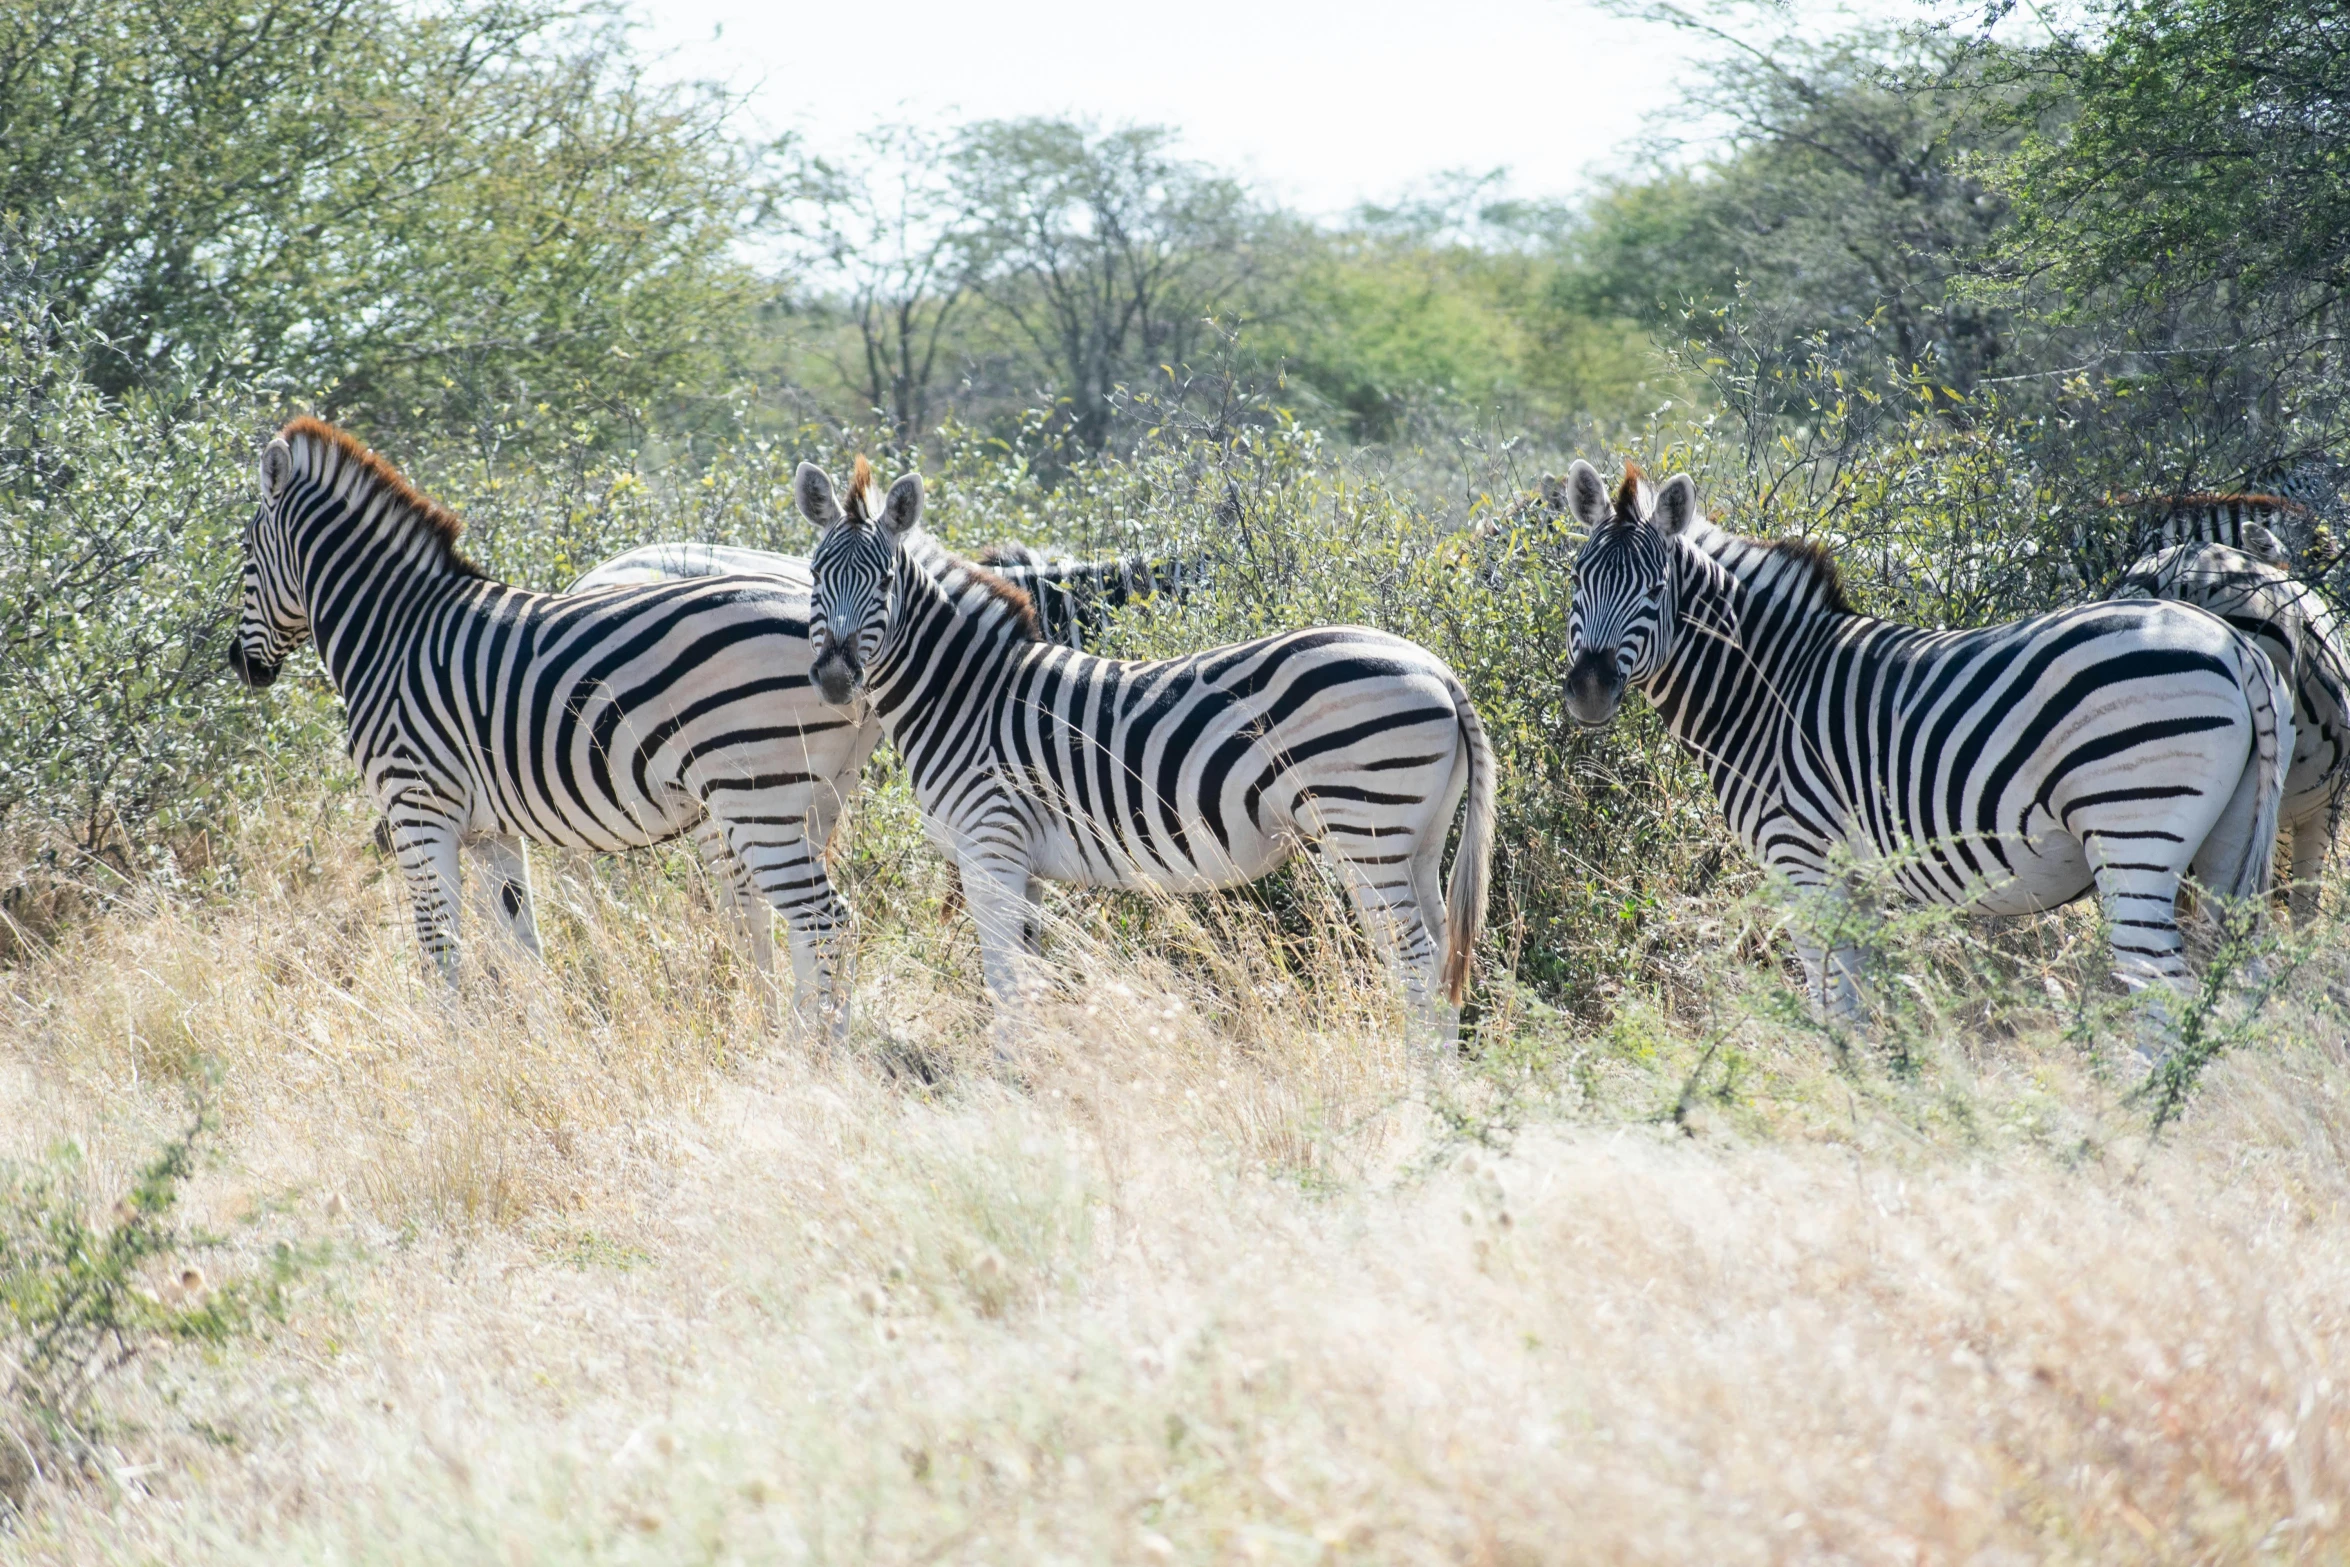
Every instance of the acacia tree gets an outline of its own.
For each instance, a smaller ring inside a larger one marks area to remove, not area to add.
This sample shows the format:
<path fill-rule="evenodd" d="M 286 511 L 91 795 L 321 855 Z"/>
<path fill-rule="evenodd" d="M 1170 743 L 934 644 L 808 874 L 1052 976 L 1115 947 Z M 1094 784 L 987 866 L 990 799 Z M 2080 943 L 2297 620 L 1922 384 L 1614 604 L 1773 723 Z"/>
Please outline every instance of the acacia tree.
<path fill-rule="evenodd" d="M 1561 305 L 1592 314 L 1618 312 L 1723 345 L 1731 338 L 1785 370 L 1821 353 L 1874 383 L 1890 360 L 1895 385 L 1916 370 L 1961 391 L 2004 369 L 2015 348 L 2015 323 L 2006 302 L 1953 293 L 1952 287 L 1989 249 L 2007 210 L 1982 168 L 2018 139 L 2000 110 L 2013 91 L 1987 71 L 1983 45 L 1923 29 L 1865 29 L 1821 40 L 1797 32 L 1739 31 L 1668 3 L 1638 11 L 1705 37 L 1718 54 L 1676 113 L 1726 137 L 1711 157 L 1606 191 L 1592 203 L 1584 229 L 1567 235 L 1575 262 L 1560 275 Z"/>
<path fill-rule="evenodd" d="M 1173 131 L 1138 125 L 1104 132 L 1070 120 L 1026 119 L 980 123 L 963 131 L 952 153 L 951 170 L 971 286 L 1010 328 L 1013 373 L 1032 375 L 1065 403 L 1067 433 L 1085 449 L 1100 450 L 1110 439 L 1116 390 L 1152 367 L 1184 365 L 1210 336 L 1210 317 L 1238 302 L 1251 273 L 1252 238 L 1259 216 L 1240 184 L 1175 155 Z"/>
<path fill-rule="evenodd" d="M 818 312 L 837 311 L 856 331 L 848 352 L 826 355 L 833 369 L 868 409 L 886 418 L 901 452 L 920 440 L 933 427 L 935 387 L 945 359 L 956 359 L 948 331 L 970 298 L 969 243 L 940 140 L 914 127 L 883 127 L 865 135 L 846 159 L 804 158 L 793 173 L 788 218 L 804 276 L 815 289 Z"/>

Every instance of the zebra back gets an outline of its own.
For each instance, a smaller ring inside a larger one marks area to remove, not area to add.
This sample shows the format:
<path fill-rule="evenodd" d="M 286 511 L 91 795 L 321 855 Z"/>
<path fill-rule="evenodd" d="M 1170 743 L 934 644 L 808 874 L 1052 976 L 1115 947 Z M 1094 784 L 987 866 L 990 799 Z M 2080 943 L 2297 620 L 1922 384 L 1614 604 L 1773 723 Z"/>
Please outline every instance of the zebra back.
<path fill-rule="evenodd" d="M 2081 541 L 2089 581 L 2135 569 L 2149 554 L 2176 545 L 2206 544 L 2223 546 L 2289 572 L 2317 576 L 2331 563 L 2330 552 L 2320 547 L 2314 516 L 2307 507 L 2285 497 L 2263 493 L 2191 492 L 2187 493 L 2122 496 L 2113 503 L 2122 525 Z"/>
<path fill-rule="evenodd" d="M 1102 642 L 1114 613 L 1161 594 L 1179 600 L 1202 588 L 1207 574 L 1203 558 L 1172 556 L 1157 559 L 1139 554 L 1092 561 L 1057 559 L 1024 544 L 990 546 L 976 561 L 1029 597 L 1046 641 L 1082 649 Z M 603 588 L 726 575 L 770 576 L 805 590 L 812 581 L 807 558 L 753 548 L 689 541 L 667 541 L 642 546 L 600 563 L 564 589 L 568 595 Z M 936 540 L 924 533 L 909 541 L 909 548 L 926 548 L 943 562 L 948 556 Z"/>
<path fill-rule="evenodd" d="M 974 562 L 1004 578 L 1029 596 L 1046 640 L 1082 649 L 1101 643 L 1113 613 L 1162 594 L 1179 601 L 1200 588 L 1206 575 L 1204 559 L 1177 555 L 1156 559 L 1140 554 L 1084 562 L 1049 555 L 1031 546 L 1017 543 L 991 546 L 979 553 Z"/>

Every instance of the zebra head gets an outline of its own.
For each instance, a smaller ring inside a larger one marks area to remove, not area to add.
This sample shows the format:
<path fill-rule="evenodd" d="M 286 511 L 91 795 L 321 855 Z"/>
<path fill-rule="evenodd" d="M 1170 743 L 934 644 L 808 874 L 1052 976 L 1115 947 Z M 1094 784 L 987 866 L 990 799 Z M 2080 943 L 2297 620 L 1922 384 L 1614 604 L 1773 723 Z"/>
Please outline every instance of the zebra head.
<path fill-rule="evenodd" d="M 1563 689 L 1568 713 L 1585 726 L 1603 725 L 1613 718 L 1627 685 L 1656 675 L 1670 655 L 1677 623 L 1673 561 L 1679 537 L 1696 513 L 1696 486 L 1684 473 L 1651 493 L 1635 466 L 1628 464 L 1612 500 L 1601 476 L 1586 461 L 1575 461 L 1559 499 L 1589 534 L 1577 556 L 1569 626 L 1571 661 Z"/>
<path fill-rule="evenodd" d="M 810 562 L 812 577 L 810 639 L 815 655 L 810 674 L 825 702 L 845 707 L 863 684 L 868 669 L 891 639 L 901 605 L 896 582 L 904 538 L 919 522 L 924 492 L 919 477 L 910 473 L 898 479 L 885 498 L 880 497 L 868 462 L 861 456 L 856 459 L 845 507 L 826 472 L 812 463 L 801 463 L 795 478 L 795 496 L 802 512 L 820 531 Z"/>
<path fill-rule="evenodd" d="M 293 544 L 288 501 L 295 487 L 295 462 L 289 444 L 282 436 L 271 440 L 257 464 L 261 500 L 248 524 L 245 537 L 240 620 L 227 663 L 245 685 L 258 689 L 272 684 L 286 659 L 310 634 L 309 620 Z"/>

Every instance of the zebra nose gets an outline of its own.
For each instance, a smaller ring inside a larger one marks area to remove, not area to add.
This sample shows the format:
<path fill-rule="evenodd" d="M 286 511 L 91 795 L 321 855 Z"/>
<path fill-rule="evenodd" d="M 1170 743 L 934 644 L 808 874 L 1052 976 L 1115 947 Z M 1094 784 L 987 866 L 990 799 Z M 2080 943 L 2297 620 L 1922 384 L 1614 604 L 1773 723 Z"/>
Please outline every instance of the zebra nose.
<path fill-rule="evenodd" d="M 818 658 L 811 668 L 812 679 L 824 701 L 833 706 L 846 706 L 850 702 L 861 671 L 850 657 L 835 646 Z"/>
<path fill-rule="evenodd" d="M 227 664 L 244 685 L 252 689 L 262 689 L 270 685 L 278 672 L 277 667 L 251 657 L 241 644 L 232 644 L 228 651 Z"/>
<path fill-rule="evenodd" d="M 1579 654 L 1570 668 L 1564 684 L 1564 703 L 1570 716 L 1585 726 L 1603 725 L 1612 719 L 1620 703 L 1625 684 L 1614 650 L 1587 650 Z"/>

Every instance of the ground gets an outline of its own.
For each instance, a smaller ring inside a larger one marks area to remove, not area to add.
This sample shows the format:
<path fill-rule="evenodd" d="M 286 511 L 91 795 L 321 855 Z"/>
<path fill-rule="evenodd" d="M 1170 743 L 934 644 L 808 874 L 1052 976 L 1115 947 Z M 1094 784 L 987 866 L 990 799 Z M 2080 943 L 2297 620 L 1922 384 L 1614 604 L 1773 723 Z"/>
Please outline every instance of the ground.
<path fill-rule="evenodd" d="M 2096 1002 L 2094 931 L 2056 919 L 1991 951 L 1948 929 L 1915 938 L 1914 1011 L 1840 1040 L 1789 1014 L 1760 904 L 1664 910 L 1693 940 L 1687 983 L 1617 997 L 1605 1024 L 1549 1012 L 1488 978 L 1483 1061 L 1433 1072 L 1398 1043 L 1397 1008 L 1328 921 L 1274 955 L 1270 915 L 1066 902 L 1053 947 L 1068 981 L 1013 1062 L 989 1053 L 968 934 L 919 869 L 869 883 L 858 1049 L 829 1061 L 764 1029 L 752 985 L 684 857 L 539 862 L 549 967 L 482 950 L 453 1003 L 430 985 L 364 816 L 331 801 L 250 825 L 232 879 L 87 915 L 0 979 L 0 1153 L 28 1162 L 75 1142 L 102 1204 L 208 1094 L 218 1119 L 185 1216 L 227 1242 L 163 1291 L 219 1289 L 279 1239 L 309 1248 L 284 1321 L 217 1347 L 154 1347 L 108 1384 L 98 1471 L 34 1487 L 0 1557 L 59 1562 L 2107 1561 L 2350 1556 L 2350 1124 L 2335 926 L 2283 957 L 2279 998 L 2219 1005 L 2230 1047 L 2158 1137 Z"/>

